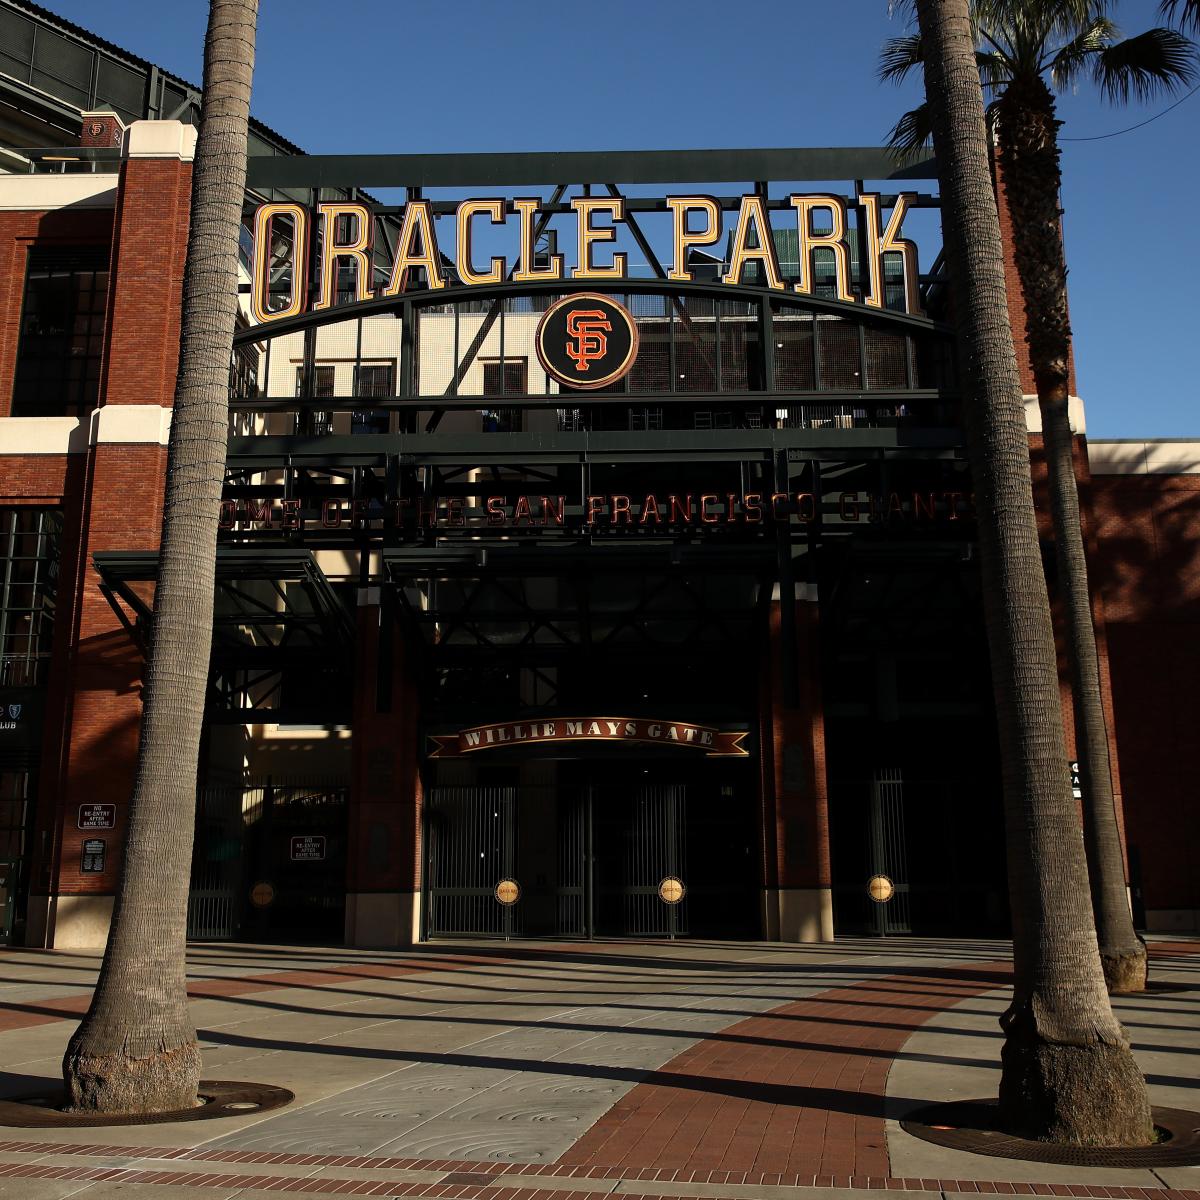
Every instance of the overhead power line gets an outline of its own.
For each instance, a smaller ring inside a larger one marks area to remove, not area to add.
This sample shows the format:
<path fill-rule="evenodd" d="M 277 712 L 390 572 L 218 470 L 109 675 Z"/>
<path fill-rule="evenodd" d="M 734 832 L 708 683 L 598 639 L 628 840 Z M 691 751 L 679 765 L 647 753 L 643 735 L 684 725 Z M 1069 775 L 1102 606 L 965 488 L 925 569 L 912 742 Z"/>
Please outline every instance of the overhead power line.
<path fill-rule="evenodd" d="M 1106 134 L 1087 137 L 1060 137 L 1059 140 L 1065 142 L 1088 142 L 1112 138 L 1141 128 L 1166 115 L 1200 90 L 1199 84 L 1178 100 L 1160 112 L 1149 118 L 1129 127 Z"/>

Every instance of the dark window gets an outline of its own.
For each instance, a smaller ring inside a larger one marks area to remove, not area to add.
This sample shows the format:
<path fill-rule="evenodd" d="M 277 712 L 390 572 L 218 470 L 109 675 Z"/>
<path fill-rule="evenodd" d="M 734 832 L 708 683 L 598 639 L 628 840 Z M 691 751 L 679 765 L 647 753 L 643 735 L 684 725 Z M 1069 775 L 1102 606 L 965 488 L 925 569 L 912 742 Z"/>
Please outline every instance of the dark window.
<path fill-rule="evenodd" d="M 527 362 L 526 358 L 506 359 L 500 360 L 483 361 L 484 383 L 483 391 L 485 396 L 525 395 L 527 391 Z M 482 410 L 483 430 L 491 432 L 520 432 L 522 428 L 522 415 L 520 409 L 509 407 L 495 407 Z"/>
<path fill-rule="evenodd" d="M 0 514 L 0 686 L 25 687 L 44 683 L 49 662 L 55 609 L 61 515 L 53 510 L 10 509 Z"/>
<path fill-rule="evenodd" d="M 359 364 L 356 369 L 355 396 L 366 398 L 386 398 L 394 395 L 394 364 Z M 390 428 L 390 413 L 383 409 L 353 410 L 351 420 L 351 434 L 388 433 Z"/>
<path fill-rule="evenodd" d="M 321 436 L 331 433 L 333 429 L 333 412 L 311 409 L 301 409 L 296 416 L 295 434 L 309 436 Z M 335 366 L 328 364 L 318 364 L 313 367 L 313 372 L 311 396 L 315 398 L 327 398 L 335 396 Z M 305 395 L 305 375 L 303 366 L 297 366 L 296 381 L 296 394 L 301 397 Z"/>
<path fill-rule="evenodd" d="M 108 277 L 108 247 L 34 248 L 29 252 L 12 410 L 13 416 L 83 416 L 98 403 Z"/>

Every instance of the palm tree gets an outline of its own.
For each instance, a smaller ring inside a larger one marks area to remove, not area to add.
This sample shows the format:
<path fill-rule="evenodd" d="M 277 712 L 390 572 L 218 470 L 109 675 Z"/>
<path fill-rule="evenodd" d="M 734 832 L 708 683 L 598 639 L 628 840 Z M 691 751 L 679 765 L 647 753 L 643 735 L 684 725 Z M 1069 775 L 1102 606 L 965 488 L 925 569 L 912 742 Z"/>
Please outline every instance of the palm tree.
<path fill-rule="evenodd" d="M 957 299 L 969 454 L 977 503 L 984 606 L 1003 761 L 1006 836 L 1014 939 L 1014 996 L 1001 1021 L 1005 1036 L 1000 1097 L 1002 1119 L 1011 1133 L 1082 1145 L 1147 1145 L 1153 1136 L 1145 1084 L 1108 1000 L 1087 891 L 1087 872 L 1083 841 L 1067 776 L 1053 632 L 1032 501 L 1030 464 L 1021 390 L 1007 307 L 1000 232 L 968 0 L 916 0 L 930 122 L 941 178 L 944 237 L 951 286 Z"/>
<path fill-rule="evenodd" d="M 1162 0 L 1159 10 L 1161 15 L 1172 21 L 1178 21 L 1181 28 L 1189 28 L 1200 34 L 1200 0 Z"/>
<path fill-rule="evenodd" d="M 977 69 L 994 98 L 989 108 L 997 146 L 1000 176 L 1013 221 L 1013 249 L 1027 316 L 1025 334 L 1039 400 L 1056 551 L 1058 591 L 1064 612 L 1092 899 L 1106 981 L 1110 991 L 1140 991 L 1146 986 L 1146 950 L 1132 923 L 1112 775 L 1069 421 L 1070 328 L 1059 207 L 1061 181 L 1054 90 L 1070 87 L 1087 73 L 1109 101 L 1143 100 L 1193 79 L 1193 45 L 1178 32 L 1157 28 L 1124 40 L 1107 13 L 1107 0 L 975 0 L 970 6 Z M 924 58 L 920 35 L 890 40 L 883 50 L 881 72 L 883 78 L 900 80 Z M 928 139 L 930 111 L 928 102 L 902 117 L 891 134 L 895 147 L 911 151 Z"/>
<path fill-rule="evenodd" d="M 70 1105 L 79 1110 L 144 1113 L 189 1108 L 195 1103 L 202 1060 L 187 1004 L 185 962 L 187 908 L 199 746 L 211 647 L 217 525 L 226 454 L 228 385 L 238 294 L 238 243 L 245 186 L 249 108 L 258 0 L 212 0 L 205 46 L 202 109 L 193 175 L 190 225 L 184 276 L 180 355 L 169 444 L 163 527 L 137 768 L 122 873 L 103 964 L 89 1011 L 70 1041 L 62 1064 Z"/>

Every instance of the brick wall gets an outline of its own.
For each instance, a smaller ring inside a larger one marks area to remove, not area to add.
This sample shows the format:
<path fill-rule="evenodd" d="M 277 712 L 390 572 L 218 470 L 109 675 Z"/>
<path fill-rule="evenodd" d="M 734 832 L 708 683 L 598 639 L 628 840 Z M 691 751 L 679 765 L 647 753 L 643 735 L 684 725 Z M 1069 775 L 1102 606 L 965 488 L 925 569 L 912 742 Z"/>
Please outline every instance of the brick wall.
<path fill-rule="evenodd" d="M 1092 478 L 1092 509 L 1097 549 L 1093 581 L 1104 601 L 1118 742 L 1120 750 L 1129 846 L 1140 864 L 1146 909 L 1200 909 L 1200 825 L 1195 816 L 1195 731 L 1200 725 L 1200 699 L 1194 683 L 1200 675 L 1200 475 L 1105 475 Z"/>

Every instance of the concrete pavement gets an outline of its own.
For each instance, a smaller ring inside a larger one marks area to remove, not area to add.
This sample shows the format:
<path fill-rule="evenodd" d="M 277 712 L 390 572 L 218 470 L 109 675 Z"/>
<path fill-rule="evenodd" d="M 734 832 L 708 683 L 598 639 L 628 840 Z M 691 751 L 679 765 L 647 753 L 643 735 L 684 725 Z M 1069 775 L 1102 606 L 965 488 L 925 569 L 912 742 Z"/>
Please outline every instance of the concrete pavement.
<path fill-rule="evenodd" d="M 806 946 L 741 943 L 440 943 L 400 952 L 197 944 L 190 955 L 191 991 L 208 1077 L 277 1084 L 297 1093 L 289 1108 L 212 1121 L 78 1130 L 0 1130 L 0 1197 L 243 1197 L 284 1193 L 460 1196 L 464 1200 L 541 1200 L 596 1190 L 639 1195 L 828 1198 L 830 1187 L 944 1192 L 990 1190 L 1092 1195 L 1200 1194 L 1200 1167 L 1142 1170 L 1060 1167 L 971 1155 L 919 1142 L 898 1128 L 901 1113 L 933 1099 L 995 1095 L 1007 947 L 999 942 L 889 939 Z M 98 960 L 87 955 L 10 950 L 0 956 L 0 1096 L 29 1094 L 57 1077 L 60 1055 L 86 999 Z M 1179 942 L 1157 948 L 1153 974 L 1189 990 L 1117 1001 L 1157 1104 L 1199 1109 L 1200 942 Z"/>

